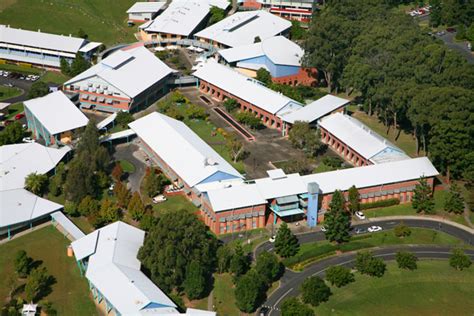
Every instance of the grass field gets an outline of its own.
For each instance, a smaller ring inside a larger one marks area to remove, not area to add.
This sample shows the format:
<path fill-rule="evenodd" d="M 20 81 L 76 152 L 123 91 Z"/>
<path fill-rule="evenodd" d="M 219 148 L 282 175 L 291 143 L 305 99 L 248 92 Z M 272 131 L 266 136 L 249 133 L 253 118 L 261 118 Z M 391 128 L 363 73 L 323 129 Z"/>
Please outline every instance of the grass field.
<path fill-rule="evenodd" d="M 23 103 L 14 103 L 16 104 L 11 104 L 8 108 L 8 115 L 6 115 L 6 119 L 10 119 L 14 117 L 15 115 L 20 113 L 24 111 L 24 107 Z"/>
<path fill-rule="evenodd" d="M 4 86 L 0 86 L 0 101 L 1 101 L 15 97 L 20 95 L 23 93 L 22 90 L 12 87 L 14 88 Z"/>
<path fill-rule="evenodd" d="M 126 10 L 136 1 L 132 0 L 72 0 L 68 1 L 62 0 L 5 0 L 0 2 L 0 20 L 3 24 L 25 29 L 36 31 L 40 28 L 42 32 L 77 36 L 79 29 L 83 29 L 91 41 L 103 42 L 107 45 L 118 43 L 131 42 L 135 41 L 132 33 L 136 32 L 136 28 L 127 26 L 127 18 Z"/>
<path fill-rule="evenodd" d="M 40 79 L 40 81 L 47 83 L 62 84 L 71 78 L 59 72 L 49 71 L 47 71 Z"/>
<path fill-rule="evenodd" d="M 171 196 L 167 197 L 167 201 L 161 203 L 155 204 L 153 204 L 153 210 L 157 213 L 164 211 L 169 211 L 185 209 L 193 212 L 199 210 L 190 201 L 183 196 L 181 195 L 177 195 L 175 196 Z"/>
<path fill-rule="evenodd" d="M 413 271 L 400 270 L 394 262 L 387 265 L 388 270 L 382 278 L 364 276 L 356 273 L 356 281 L 342 288 L 331 288 L 333 293 L 328 302 L 322 304 L 314 310 L 319 315 L 413 315 L 472 315 L 474 308 L 474 269 L 472 268 L 462 271 L 457 271 L 451 268 L 447 261 L 419 261 L 417 270 Z"/>
<path fill-rule="evenodd" d="M 2 284 L 6 279 L 8 275 L 13 273 L 13 262 L 15 255 L 18 250 L 25 250 L 29 256 L 36 260 L 42 261 L 42 265 L 46 267 L 49 273 L 56 279 L 56 283 L 52 287 L 52 292 L 44 298 L 52 303 L 54 308 L 58 311 L 58 315 L 96 315 L 97 312 L 89 291 L 86 279 L 80 276 L 79 270 L 73 258 L 66 256 L 66 249 L 70 242 L 58 231 L 52 226 L 47 226 L 38 230 L 10 241 L 0 246 L 0 300 L 2 303 L 8 294 L 5 284 Z"/>
<path fill-rule="evenodd" d="M 401 238 L 395 236 L 393 230 L 389 230 L 376 233 L 354 236 L 348 243 L 337 245 L 325 241 L 302 244 L 297 255 L 283 260 L 284 264 L 297 270 L 302 269 L 306 265 L 321 257 L 334 254 L 336 250 L 345 252 L 376 247 L 379 246 L 410 244 L 429 244 L 452 245 L 461 245 L 462 241 L 448 234 L 427 229 L 415 228 L 411 228 L 411 235 L 407 237 Z"/>
<path fill-rule="evenodd" d="M 130 162 L 126 160 L 121 160 L 119 161 L 121 168 L 122 166 L 122 170 L 127 173 L 133 173 L 135 170 L 135 166 Z"/>
<path fill-rule="evenodd" d="M 214 303 L 218 315 L 227 316 L 237 316 L 242 315 L 238 309 L 235 304 L 234 290 L 234 286 L 232 280 L 232 276 L 227 273 L 223 274 L 215 274 L 214 276 L 215 278 L 213 296 L 214 294 Z"/>

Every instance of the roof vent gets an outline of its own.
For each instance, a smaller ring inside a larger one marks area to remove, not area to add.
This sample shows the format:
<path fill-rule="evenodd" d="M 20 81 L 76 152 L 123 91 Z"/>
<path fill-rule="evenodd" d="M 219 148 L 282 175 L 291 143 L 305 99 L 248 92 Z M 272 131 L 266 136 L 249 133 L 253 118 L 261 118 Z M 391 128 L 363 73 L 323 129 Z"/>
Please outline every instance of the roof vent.
<path fill-rule="evenodd" d="M 204 163 L 205 166 L 212 166 L 217 165 L 217 162 L 211 158 L 210 157 L 206 157 L 208 158 L 205 158 Z"/>

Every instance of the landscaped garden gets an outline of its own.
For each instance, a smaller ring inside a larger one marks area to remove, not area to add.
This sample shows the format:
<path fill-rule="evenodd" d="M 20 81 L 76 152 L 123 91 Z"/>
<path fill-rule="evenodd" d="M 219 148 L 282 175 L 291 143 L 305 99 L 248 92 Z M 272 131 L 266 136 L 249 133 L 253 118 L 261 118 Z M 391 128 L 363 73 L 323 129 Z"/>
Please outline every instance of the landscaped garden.
<path fill-rule="evenodd" d="M 341 288 L 331 287 L 332 295 L 328 301 L 315 308 L 315 312 L 319 315 L 425 315 L 470 315 L 474 309 L 474 268 L 466 269 L 462 271 L 458 271 L 450 267 L 447 261 L 418 261 L 418 270 L 410 271 L 399 270 L 396 263 L 389 263 L 384 276 L 380 278 L 365 275 L 355 274 L 355 282 Z"/>
<path fill-rule="evenodd" d="M 70 241 L 52 226 L 47 226 L 12 240 L 0 246 L 0 298 L 2 305 L 5 303 L 11 289 L 9 282 L 10 276 L 14 276 L 16 282 L 13 298 L 25 298 L 25 292 L 24 284 L 28 281 L 18 277 L 15 272 L 14 263 L 18 251 L 22 250 L 26 251 L 27 255 L 33 259 L 32 265 L 36 267 L 43 267 L 47 269 L 47 273 L 52 276 L 53 280 L 50 290 L 46 289 L 44 295 L 39 294 L 40 302 L 50 302 L 59 315 L 93 315 L 98 313 L 91 297 L 86 279 L 80 275 L 80 272 L 73 257 L 68 257 L 66 251 Z"/>

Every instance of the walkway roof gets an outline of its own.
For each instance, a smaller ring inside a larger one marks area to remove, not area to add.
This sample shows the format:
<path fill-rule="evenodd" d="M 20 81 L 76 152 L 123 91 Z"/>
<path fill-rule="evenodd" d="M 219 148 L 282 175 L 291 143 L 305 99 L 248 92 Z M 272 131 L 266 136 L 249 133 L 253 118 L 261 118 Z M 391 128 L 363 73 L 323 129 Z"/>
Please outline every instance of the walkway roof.
<path fill-rule="evenodd" d="M 335 111 L 348 104 L 351 101 L 345 99 L 328 94 L 325 96 L 307 105 L 296 111 L 294 111 L 282 117 L 284 121 L 292 124 L 298 121 L 308 122 L 310 123 L 320 119 L 324 116 L 329 114 L 334 111 Z"/>

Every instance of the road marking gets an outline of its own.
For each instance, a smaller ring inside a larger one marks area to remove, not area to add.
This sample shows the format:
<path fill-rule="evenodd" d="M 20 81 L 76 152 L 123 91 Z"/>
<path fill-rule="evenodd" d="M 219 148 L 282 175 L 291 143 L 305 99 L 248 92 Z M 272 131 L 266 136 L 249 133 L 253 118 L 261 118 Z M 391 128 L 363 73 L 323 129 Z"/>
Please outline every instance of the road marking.
<path fill-rule="evenodd" d="M 277 305 L 278 307 L 279 302 L 294 289 L 292 288 L 291 288 L 286 292 L 275 302 L 274 306 L 275 310 Z"/>

